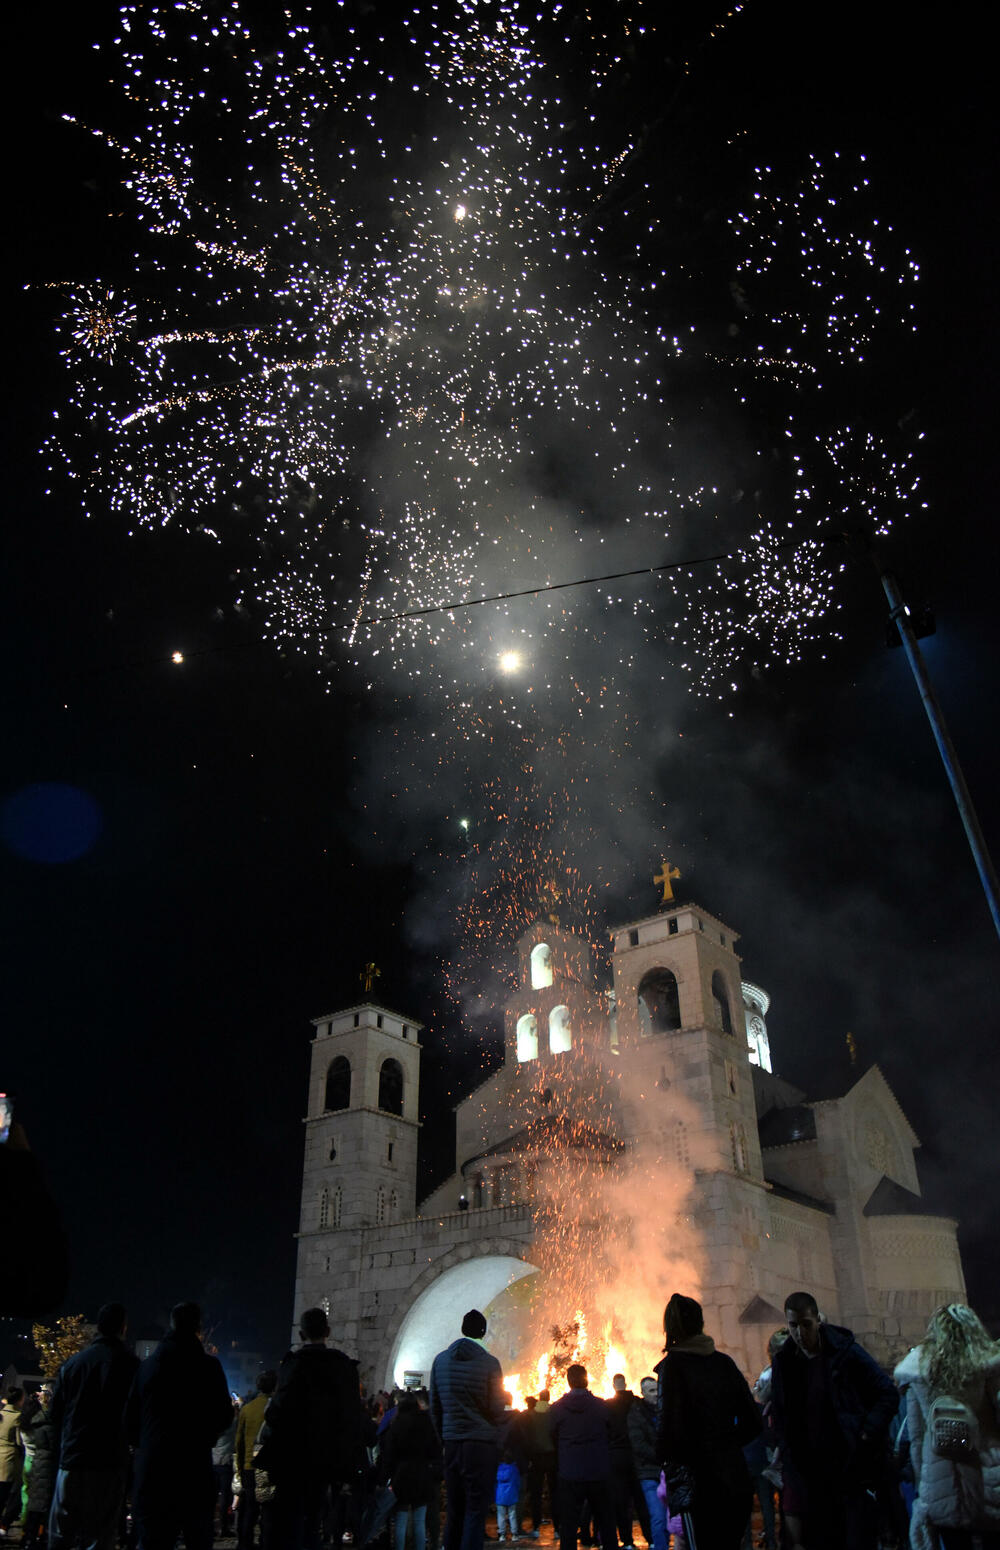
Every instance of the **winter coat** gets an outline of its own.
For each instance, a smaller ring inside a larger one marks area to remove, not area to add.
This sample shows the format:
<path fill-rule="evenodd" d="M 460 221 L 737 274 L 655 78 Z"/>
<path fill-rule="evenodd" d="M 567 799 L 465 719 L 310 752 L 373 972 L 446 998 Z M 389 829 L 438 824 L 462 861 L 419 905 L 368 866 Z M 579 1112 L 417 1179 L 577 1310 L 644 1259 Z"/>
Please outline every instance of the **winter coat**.
<path fill-rule="evenodd" d="M 307 1342 L 287 1354 L 281 1363 L 277 1388 L 267 1408 L 261 1467 L 267 1469 L 279 1483 L 284 1476 L 316 1483 L 342 1484 L 352 1478 L 362 1462 L 362 1405 L 357 1361 L 340 1351 L 318 1343 Z"/>
<path fill-rule="evenodd" d="M 811 1359 L 805 1356 L 790 1337 L 775 1354 L 771 1371 L 771 1413 L 783 1460 L 796 1475 L 809 1475 L 816 1461 L 810 1459 L 808 1418 L 806 1402 L 806 1364 L 811 1360 L 823 1362 L 836 1427 L 839 1458 L 824 1460 L 824 1473 L 830 1475 L 839 1467 L 845 1475 L 860 1480 L 872 1479 L 881 1471 L 886 1434 L 898 1404 L 898 1394 L 892 1381 L 855 1340 L 850 1330 L 830 1324 L 820 1325 L 820 1353 Z"/>
<path fill-rule="evenodd" d="M 520 1497 L 521 1479 L 517 1464 L 512 1462 L 501 1462 L 497 1470 L 495 1502 L 499 1506 L 517 1506 Z"/>
<path fill-rule="evenodd" d="M 4 1402 L 0 1410 L 0 1482 L 12 1482 L 20 1479 L 22 1454 L 19 1424 L 21 1412 L 8 1402 Z"/>
<path fill-rule="evenodd" d="M 258 1394 L 241 1407 L 237 1421 L 234 1463 L 237 1472 L 241 1474 L 253 1466 L 253 1450 L 257 1435 L 263 1421 L 268 1402 L 268 1395 Z"/>
<path fill-rule="evenodd" d="M 399 1412 L 382 1437 L 380 1460 L 381 1473 L 390 1486 L 400 1507 L 409 1508 L 428 1504 L 434 1500 L 441 1474 L 441 1446 L 428 1413 L 418 1408 Z"/>
<path fill-rule="evenodd" d="M 234 1457 L 237 1423 L 238 1417 L 233 1413 L 230 1425 L 218 1438 L 212 1449 L 212 1463 L 216 1467 L 232 1466 Z"/>
<path fill-rule="evenodd" d="M 49 1411 L 58 1467 L 64 1469 L 95 1469 L 126 1468 L 128 1454 L 125 1429 L 126 1405 L 139 1361 L 117 1337 L 98 1335 L 90 1344 L 63 1363 L 55 1380 Z"/>
<path fill-rule="evenodd" d="M 636 1401 L 636 1395 L 631 1391 L 625 1390 L 615 1393 L 613 1397 L 605 1401 L 608 1412 L 609 1439 L 612 1452 L 619 1457 L 614 1461 L 618 1464 L 631 1459 L 628 1416 Z"/>
<path fill-rule="evenodd" d="M 745 1379 L 731 1358 L 715 1349 L 712 1338 L 702 1333 L 672 1347 L 655 1369 L 659 1384 L 660 1410 L 658 1450 L 665 1463 L 686 1465 L 694 1479 L 696 1500 L 709 1494 L 735 1496 L 749 1491 L 749 1477 L 742 1449 L 760 1432 L 760 1416 Z"/>
<path fill-rule="evenodd" d="M 143 1501 L 146 1510 L 154 1510 L 164 1498 L 174 1501 L 182 1488 L 197 1492 L 211 1476 L 213 1444 L 232 1421 L 232 1403 L 223 1369 L 217 1358 L 208 1354 L 196 1334 L 181 1335 L 171 1331 L 138 1367 L 126 1411 L 127 1432 L 136 1449 L 134 1477 L 135 1499 Z"/>
<path fill-rule="evenodd" d="M 499 1428 L 504 1419 L 505 1406 L 500 1362 L 475 1341 L 462 1336 L 434 1358 L 429 1385 L 431 1418 L 442 1442 L 476 1440 L 496 1443 L 499 1438 Z"/>
<path fill-rule="evenodd" d="M 570 1389 L 563 1397 L 551 1405 L 548 1414 L 552 1435 L 556 1446 L 558 1475 L 567 1480 L 607 1480 L 611 1473 L 611 1453 L 608 1424 L 608 1408 L 605 1402 L 586 1389 Z"/>
<path fill-rule="evenodd" d="M 657 1446 L 658 1420 L 655 1406 L 644 1399 L 637 1398 L 627 1411 L 628 1435 L 637 1477 L 641 1480 L 659 1480 L 662 1467 Z"/>
<path fill-rule="evenodd" d="M 555 1451 L 548 1419 L 548 1404 L 543 1413 L 538 1405 L 534 1410 L 525 1411 L 521 1419 L 520 1431 L 522 1448 L 528 1461 L 536 1460 L 541 1465 L 549 1464 Z"/>
<path fill-rule="evenodd" d="M 54 1488 L 56 1468 L 55 1455 L 55 1436 L 49 1411 L 37 1405 L 27 1418 L 22 1418 L 22 1433 L 25 1443 L 26 1451 L 30 1451 L 31 1466 L 27 1473 L 27 1511 L 47 1514 L 51 1503 Z"/>
<path fill-rule="evenodd" d="M 962 1391 L 952 1397 L 965 1403 L 976 1416 L 980 1431 L 978 1453 L 968 1461 L 944 1458 L 935 1452 L 928 1422 L 934 1397 L 921 1365 L 921 1346 L 912 1349 L 895 1370 L 896 1383 L 906 1387 L 907 1419 L 912 1463 L 919 1502 L 928 1521 L 938 1527 L 964 1529 L 975 1533 L 1000 1531 L 1000 1356 L 992 1361 Z"/>

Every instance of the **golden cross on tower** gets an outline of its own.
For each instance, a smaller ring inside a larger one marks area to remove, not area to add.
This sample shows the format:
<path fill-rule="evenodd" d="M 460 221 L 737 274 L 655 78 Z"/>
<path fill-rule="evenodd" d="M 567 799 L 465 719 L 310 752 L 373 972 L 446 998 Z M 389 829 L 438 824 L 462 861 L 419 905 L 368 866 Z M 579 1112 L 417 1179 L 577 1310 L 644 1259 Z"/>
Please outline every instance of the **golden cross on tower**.
<path fill-rule="evenodd" d="M 377 967 L 374 962 L 370 962 L 364 965 L 359 978 L 365 991 L 370 993 L 374 987 L 374 983 L 376 979 L 381 977 L 381 972 Z"/>
<path fill-rule="evenodd" d="M 654 877 L 653 882 L 658 885 L 662 884 L 663 890 L 661 903 L 666 903 L 673 899 L 672 880 L 680 880 L 681 874 L 678 868 L 671 866 L 664 858 L 661 862 L 661 873 Z"/>

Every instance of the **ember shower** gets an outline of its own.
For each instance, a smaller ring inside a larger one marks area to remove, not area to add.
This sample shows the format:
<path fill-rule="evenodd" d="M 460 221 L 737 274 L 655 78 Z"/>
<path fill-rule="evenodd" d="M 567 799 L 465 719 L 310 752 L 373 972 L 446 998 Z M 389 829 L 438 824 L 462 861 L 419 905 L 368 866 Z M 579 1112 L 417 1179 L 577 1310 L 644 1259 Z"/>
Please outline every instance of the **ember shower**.
<path fill-rule="evenodd" d="M 47 450 L 78 484 L 86 510 L 155 530 L 172 523 L 232 549 L 240 559 L 236 598 L 271 641 L 334 679 L 353 672 L 384 711 L 362 784 L 373 829 L 395 812 L 412 853 L 422 850 L 427 810 L 474 808 L 461 879 L 449 860 L 428 864 L 459 918 L 463 949 L 452 956 L 452 990 L 465 997 L 504 970 L 507 944 L 539 910 L 597 930 L 600 888 L 656 844 L 656 730 L 636 725 L 651 695 L 669 705 L 677 686 L 727 695 L 741 672 L 801 658 L 835 638 L 837 558 L 821 541 L 827 524 L 866 517 L 885 530 L 914 497 L 913 451 L 897 428 L 852 423 L 840 410 L 879 339 L 912 328 L 914 263 L 872 211 L 863 163 L 804 161 L 791 183 L 757 167 L 745 210 L 732 210 L 733 292 L 743 319 L 724 354 L 677 310 L 656 253 L 663 218 L 634 170 L 635 149 L 602 102 L 626 51 L 658 46 L 641 6 L 610 6 L 585 38 L 574 7 L 457 0 L 380 23 L 377 12 L 290 10 L 278 34 L 245 5 L 192 3 L 124 8 L 117 37 L 101 49 L 115 92 L 106 123 L 81 125 L 121 167 L 121 211 L 136 223 L 138 251 L 112 273 L 66 285 L 60 342 L 72 385 Z M 694 452 L 674 419 L 675 394 L 695 364 L 742 433 L 713 452 Z M 555 584 L 719 551 L 732 559 L 618 584 L 554 591 Z M 609 227 L 625 225 L 635 250 L 626 278 L 609 256 Z M 537 597 L 463 610 L 441 605 L 532 588 Z M 610 194 L 631 176 L 630 226 Z"/>

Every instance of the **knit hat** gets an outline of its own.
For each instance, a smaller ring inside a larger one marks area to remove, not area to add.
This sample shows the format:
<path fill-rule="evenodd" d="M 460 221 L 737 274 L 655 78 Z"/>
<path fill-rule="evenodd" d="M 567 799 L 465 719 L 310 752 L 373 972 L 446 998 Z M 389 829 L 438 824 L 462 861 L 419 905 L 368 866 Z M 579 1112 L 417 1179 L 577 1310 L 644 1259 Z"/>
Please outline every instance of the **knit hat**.
<path fill-rule="evenodd" d="M 668 1348 L 701 1333 L 704 1326 L 702 1306 L 695 1299 L 676 1293 L 671 1296 L 664 1313 L 664 1329 Z"/>
<path fill-rule="evenodd" d="M 477 1309 L 473 1309 L 466 1313 L 462 1321 L 461 1330 L 462 1335 L 474 1339 L 480 1339 L 485 1335 L 487 1328 L 487 1321 L 484 1315 Z"/>

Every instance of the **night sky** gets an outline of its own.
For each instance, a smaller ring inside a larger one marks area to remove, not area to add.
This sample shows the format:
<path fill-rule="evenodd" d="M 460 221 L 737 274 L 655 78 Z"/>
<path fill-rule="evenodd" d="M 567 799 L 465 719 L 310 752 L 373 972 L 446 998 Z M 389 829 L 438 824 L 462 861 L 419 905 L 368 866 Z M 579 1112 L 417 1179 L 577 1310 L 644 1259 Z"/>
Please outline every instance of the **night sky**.
<path fill-rule="evenodd" d="M 116 219 L 106 159 L 58 116 L 98 101 L 90 43 L 114 28 L 114 10 L 95 6 L 53 37 L 44 11 L 19 15 L 15 50 L 32 82 L 8 131 L 8 203 L 17 210 L 10 260 L 3 565 L 3 1036 L 0 1074 L 64 1212 L 74 1256 L 67 1312 L 122 1298 L 136 1327 L 161 1320 L 175 1300 L 201 1298 L 218 1332 L 274 1357 L 284 1348 L 291 1314 L 310 1018 L 361 999 L 358 971 L 371 958 L 381 967 L 377 999 L 428 1025 L 424 1038 L 425 1190 L 449 1171 L 449 1107 L 498 1055 L 495 1020 L 479 1017 L 453 908 L 469 864 L 460 816 L 489 843 L 475 785 L 504 777 L 490 752 L 453 779 L 407 748 L 412 776 L 396 788 L 385 773 L 403 742 L 421 746 L 437 715 L 419 690 L 368 690 L 366 675 L 266 641 L 254 609 L 233 606 L 252 536 L 229 533 L 219 546 L 171 527 L 130 537 L 117 516 L 83 518 L 69 488 L 36 454 L 64 388 L 52 330 L 57 303 L 42 281 L 127 275 L 132 231 Z M 721 700 L 690 695 L 672 657 L 642 661 L 629 759 L 642 761 L 643 807 L 577 845 L 602 879 L 596 909 L 605 924 L 655 910 L 661 853 L 682 868 L 680 889 L 740 932 L 744 974 L 773 996 L 768 1023 L 775 1069 L 819 1097 L 839 1095 L 852 1078 L 844 1037 L 855 1035 L 859 1074 L 877 1060 L 923 1143 L 918 1161 L 930 1208 L 960 1217 L 971 1302 L 1000 1329 L 996 1240 L 997 940 L 905 658 L 885 645 L 885 603 L 872 565 L 859 555 L 838 582 L 838 639 L 807 650 L 803 663 L 744 674 Z M 932 604 L 938 631 L 923 644 L 988 840 L 998 836 L 996 445 L 995 123 L 971 10 L 924 23 L 908 8 L 884 9 L 878 33 L 861 6 L 806 17 L 799 7 L 750 7 L 704 49 L 706 10 L 664 27 L 623 72 L 611 108 L 645 131 L 603 246 L 608 268 L 625 263 L 637 191 L 663 217 L 663 264 L 687 251 L 689 272 L 663 305 L 722 338 L 729 324 L 731 266 L 720 230 L 747 166 L 731 149 L 739 133 L 780 171 L 799 149 L 867 151 L 886 217 L 921 263 L 918 336 L 886 364 L 855 412 L 919 423 L 923 511 L 897 526 L 882 547 L 912 602 Z M 97 824 L 81 855 L 53 861 L 26 858 L 20 792 L 44 782 L 71 785 L 92 803 L 73 822 Z M 707 463 L 733 455 L 727 410 L 695 377 L 679 389 L 678 414 Z M 687 526 L 672 557 L 716 552 L 739 529 L 736 517 L 721 531 Z M 441 968 L 461 961 L 463 1007 L 445 996 Z"/>

